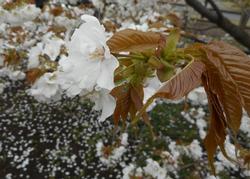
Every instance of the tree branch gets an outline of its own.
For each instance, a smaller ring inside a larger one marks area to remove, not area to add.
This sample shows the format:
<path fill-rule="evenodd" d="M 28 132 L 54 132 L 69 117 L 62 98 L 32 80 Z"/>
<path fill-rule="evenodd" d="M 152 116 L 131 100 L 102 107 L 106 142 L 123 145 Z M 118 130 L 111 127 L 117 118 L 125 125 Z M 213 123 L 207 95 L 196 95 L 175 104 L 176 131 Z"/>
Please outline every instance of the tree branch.
<path fill-rule="evenodd" d="M 223 15 L 213 0 L 206 0 L 212 7 L 215 11 L 216 12 L 219 19 L 222 19 L 223 17 Z"/>
<path fill-rule="evenodd" d="M 210 21 L 216 24 L 221 28 L 228 33 L 233 37 L 240 43 L 249 49 L 250 49 L 250 35 L 245 31 L 236 25 L 232 23 L 232 22 L 222 15 L 221 18 L 218 14 L 218 12 L 219 10 L 215 3 L 214 6 L 211 4 L 215 11 L 210 11 L 197 0 L 185 0 L 187 4 L 193 8 L 199 13 Z M 217 7 L 217 12 L 216 9 Z"/>

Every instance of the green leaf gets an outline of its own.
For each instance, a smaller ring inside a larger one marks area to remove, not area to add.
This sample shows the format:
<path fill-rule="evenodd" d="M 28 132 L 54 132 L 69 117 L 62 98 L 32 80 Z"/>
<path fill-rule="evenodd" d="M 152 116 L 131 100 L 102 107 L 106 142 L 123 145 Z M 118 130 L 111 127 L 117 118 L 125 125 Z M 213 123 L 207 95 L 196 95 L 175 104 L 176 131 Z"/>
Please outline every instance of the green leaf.
<path fill-rule="evenodd" d="M 164 59 L 169 60 L 170 60 L 170 57 L 175 53 L 177 45 L 179 41 L 180 37 L 180 31 L 179 29 L 175 29 L 173 30 L 172 30 L 167 38 L 165 48 L 163 54 Z"/>
<path fill-rule="evenodd" d="M 169 66 L 165 67 L 165 65 L 163 68 L 157 69 L 157 76 L 161 82 L 165 82 L 171 78 L 174 74 L 175 70 L 174 66 Z"/>

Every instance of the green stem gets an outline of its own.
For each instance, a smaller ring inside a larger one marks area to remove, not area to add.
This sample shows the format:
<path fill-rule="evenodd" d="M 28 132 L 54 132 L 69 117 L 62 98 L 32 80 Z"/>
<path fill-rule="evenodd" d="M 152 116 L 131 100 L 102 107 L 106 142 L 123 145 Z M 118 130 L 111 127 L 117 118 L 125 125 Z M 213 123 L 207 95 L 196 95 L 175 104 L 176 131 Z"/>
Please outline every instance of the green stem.
<path fill-rule="evenodd" d="M 134 63 L 124 69 L 116 73 L 115 75 L 118 75 L 130 70 L 132 70 L 132 68 L 137 64 Z"/>
<path fill-rule="evenodd" d="M 145 56 L 144 56 L 140 54 L 136 55 L 138 54 L 131 54 L 133 55 L 129 54 L 128 55 L 124 54 L 113 53 L 111 54 L 118 58 L 119 61 L 119 57 L 124 57 L 134 59 L 141 59 L 141 60 L 145 59 Z"/>

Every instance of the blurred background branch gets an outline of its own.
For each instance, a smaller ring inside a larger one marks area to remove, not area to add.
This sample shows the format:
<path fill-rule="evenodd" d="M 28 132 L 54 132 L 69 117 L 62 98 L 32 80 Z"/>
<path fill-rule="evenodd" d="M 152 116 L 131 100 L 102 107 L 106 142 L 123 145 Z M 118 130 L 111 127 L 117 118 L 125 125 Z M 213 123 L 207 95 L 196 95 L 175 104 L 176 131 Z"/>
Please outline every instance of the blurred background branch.
<path fill-rule="evenodd" d="M 202 1 L 196 0 L 185 0 L 185 2 L 200 14 L 204 17 L 205 17 L 210 21 L 214 23 L 219 27 L 221 28 L 233 37 L 240 43 L 249 49 L 250 49 L 250 36 L 248 32 L 243 28 L 246 24 L 248 20 L 249 16 L 249 11 L 246 12 L 248 12 L 246 16 L 241 20 L 241 24 L 244 24 L 239 26 L 232 23 L 227 17 L 223 16 L 222 12 L 221 11 L 218 7 L 213 0 L 210 0 L 208 1 L 211 6 L 212 6 L 213 10 L 208 9 L 208 7 L 207 7 L 200 2 Z"/>

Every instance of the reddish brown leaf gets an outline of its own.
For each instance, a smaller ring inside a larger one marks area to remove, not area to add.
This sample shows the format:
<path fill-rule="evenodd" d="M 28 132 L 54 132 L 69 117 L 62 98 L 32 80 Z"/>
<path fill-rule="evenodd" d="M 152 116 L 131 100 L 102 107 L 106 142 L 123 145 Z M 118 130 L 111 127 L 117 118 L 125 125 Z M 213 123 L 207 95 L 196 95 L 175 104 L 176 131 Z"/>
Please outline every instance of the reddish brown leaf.
<path fill-rule="evenodd" d="M 179 17 L 174 13 L 169 13 L 166 17 L 173 25 L 177 27 L 181 27 L 182 25 L 182 21 L 180 17 Z"/>
<path fill-rule="evenodd" d="M 128 116 L 129 113 L 132 120 L 135 119 L 136 114 L 143 106 L 143 98 L 144 94 L 143 90 L 143 86 L 137 86 L 135 87 L 130 84 L 124 84 L 113 89 L 111 93 L 115 98 L 116 100 L 116 106 L 113 117 L 115 125 L 118 125 L 120 118 L 124 121 L 126 121 Z M 148 122 L 149 121 L 148 117 L 146 113 L 143 113 L 143 118 L 145 122 Z"/>
<path fill-rule="evenodd" d="M 204 71 L 205 71 L 205 67 L 203 63 L 199 61 L 194 61 L 189 64 L 180 72 L 171 78 L 171 79 L 164 83 L 164 84 L 153 96 L 148 99 L 146 103 L 140 111 L 139 115 L 141 116 L 146 110 L 148 106 L 152 103 L 155 98 L 164 98 L 174 100 L 176 100 L 180 99 L 185 96 L 192 90 L 197 87 L 201 84 L 201 77 Z"/>
<path fill-rule="evenodd" d="M 115 33 L 118 27 L 118 25 L 111 21 L 107 20 L 103 23 L 103 24 L 105 28 L 105 29 L 107 32 L 111 32 Z"/>
<path fill-rule="evenodd" d="M 38 68 L 34 68 L 29 70 L 26 72 L 26 79 L 29 84 L 31 84 L 35 83 L 35 81 L 45 73 L 45 72 Z"/>
<path fill-rule="evenodd" d="M 201 76 L 202 74 L 205 70 L 204 66 L 201 62 L 197 61 L 194 61 L 187 66 L 179 73 L 173 77 L 162 86 L 152 97 L 153 98 L 165 98 L 175 100 L 180 99 L 186 95 L 193 89 L 201 84 Z"/>
<path fill-rule="evenodd" d="M 208 73 L 207 73 L 202 76 L 202 79 L 203 83 L 205 90 L 206 90 L 209 102 L 209 109 L 211 114 L 210 121 L 210 127 L 206 137 L 205 136 L 204 143 L 207 152 L 209 164 L 210 164 L 214 176 L 216 172 L 213 164 L 214 162 L 214 155 L 216 152 L 217 147 L 220 146 L 224 152 L 224 143 L 226 134 L 225 130 L 226 128 L 225 124 L 225 120 L 222 109 L 220 106 L 220 103 L 216 94 L 211 89 L 210 90 Z"/>
<path fill-rule="evenodd" d="M 150 22 L 149 27 L 149 29 L 155 28 L 158 29 L 162 28 L 166 28 L 166 26 L 163 21 L 159 21 L 155 22 Z"/>
<path fill-rule="evenodd" d="M 111 92 L 111 94 L 116 100 L 116 107 L 113 116 L 114 120 L 114 124 L 117 126 L 119 122 L 120 118 L 122 118 L 124 122 L 127 119 L 128 113 L 130 109 L 131 102 L 130 95 L 130 89 L 129 85 L 125 84 L 114 88 Z"/>
<path fill-rule="evenodd" d="M 214 170 L 213 163 L 213 157 L 216 151 L 216 148 L 219 146 L 222 152 L 227 159 L 232 160 L 227 154 L 224 148 L 225 134 L 226 128 L 231 129 L 234 133 L 236 135 L 240 127 L 242 115 L 242 107 L 245 107 L 248 112 L 249 112 L 248 108 L 250 103 L 249 97 L 250 93 L 250 74 L 249 70 L 250 64 L 250 59 L 242 52 L 234 47 L 222 42 L 213 42 L 207 45 L 196 45 L 192 47 L 196 50 L 193 54 L 195 57 L 199 57 L 206 67 L 206 75 L 203 76 L 203 84 L 208 95 L 208 97 L 211 115 L 210 127 L 204 142 L 208 154 L 208 158 L 213 170 Z"/>
<path fill-rule="evenodd" d="M 62 14 L 64 12 L 64 8 L 63 10 L 62 6 L 56 6 L 50 9 L 50 14 L 55 15 L 53 16 L 58 16 Z"/>
<path fill-rule="evenodd" d="M 237 89 L 239 93 L 241 100 L 243 106 L 248 113 L 249 116 L 250 112 L 250 59 L 247 55 L 237 48 L 223 42 L 212 42 L 206 47 L 218 56 L 218 59 L 224 67 L 227 72 L 228 73 L 224 75 L 226 79 L 231 80 L 237 85 Z M 233 105 L 236 106 L 236 104 Z"/>
<path fill-rule="evenodd" d="M 135 105 L 135 107 L 138 109 L 136 110 L 140 110 L 143 105 L 142 101 L 143 101 L 144 94 L 143 90 L 143 86 L 141 84 L 140 86 L 134 87 L 132 85 L 131 89 L 130 96 L 132 100 Z"/>
<path fill-rule="evenodd" d="M 136 112 L 141 110 L 143 106 L 143 102 L 144 94 L 143 87 L 141 84 L 140 86 L 134 87 L 132 85 L 131 89 L 130 96 L 136 110 Z M 145 111 L 142 115 L 143 118 L 145 122 L 149 122 L 149 118 L 146 112 Z"/>
<path fill-rule="evenodd" d="M 235 132 L 235 134 L 237 133 L 241 123 L 242 111 L 242 106 L 240 102 L 241 101 L 237 85 L 233 79 L 232 80 L 231 75 L 227 68 L 224 65 L 226 61 L 225 60 L 221 61 L 218 57 L 219 54 L 218 54 L 206 49 L 202 49 L 206 51 L 206 59 L 202 60 L 206 66 L 209 75 L 208 76 L 209 80 L 208 81 L 209 90 L 216 94 L 218 97 L 220 103 L 217 108 L 222 108 L 225 113 L 226 123 L 227 121 L 227 126 Z"/>
<path fill-rule="evenodd" d="M 236 146 L 237 151 L 239 151 L 239 155 L 241 159 L 242 158 L 244 162 L 244 165 L 248 165 L 247 166 L 249 170 L 250 164 L 250 150 L 246 148 L 241 146 L 238 144 Z"/>
<path fill-rule="evenodd" d="M 144 51 L 150 49 L 156 49 L 161 38 L 160 34 L 152 32 L 144 32 L 136 30 L 128 29 L 124 29 L 126 30 L 122 30 L 116 33 L 107 41 L 107 45 L 109 46 L 111 52 L 115 53 L 124 52 L 139 52 Z"/>
<path fill-rule="evenodd" d="M 10 10 L 14 9 L 21 6 L 25 4 L 33 4 L 36 2 L 33 0 L 19 0 L 15 1 L 6 1 L 6 2 L 2 4 L 3 9 Z"/>
<path fill-rule="evenodd" d="M 202 76 L 202 83 L 207 93 L 211 115 L 210 126 L 208 133 L 204 141 L 208 154 L 208 158 L 214 173 L 213 158 L 217 148 L 219 146 L 224 156 L 229 160 L 233 161 L 227 154 L 224 148 L 224 144 L 227 128 L 231 129 L 236 136 L 241 123 L 242 111 L 242 106 L 246 109 L 249 115 L 250 111 L 250 58 L 238 49 L 222 42 L 213 42 L 207 45 L 201 44 L 196 44 L 184 50 L 186 55 L 187 54 L 191 55 L 194 59 L 194 61 L 186 67 L 178 74 L 166 82 L 160 90 L 148 100 L 147 104 L 144 106 L 142 112 L 153 100 L 153 99 L 158 97 L 170 99 L 180 99 L 199 84 Z"/>

